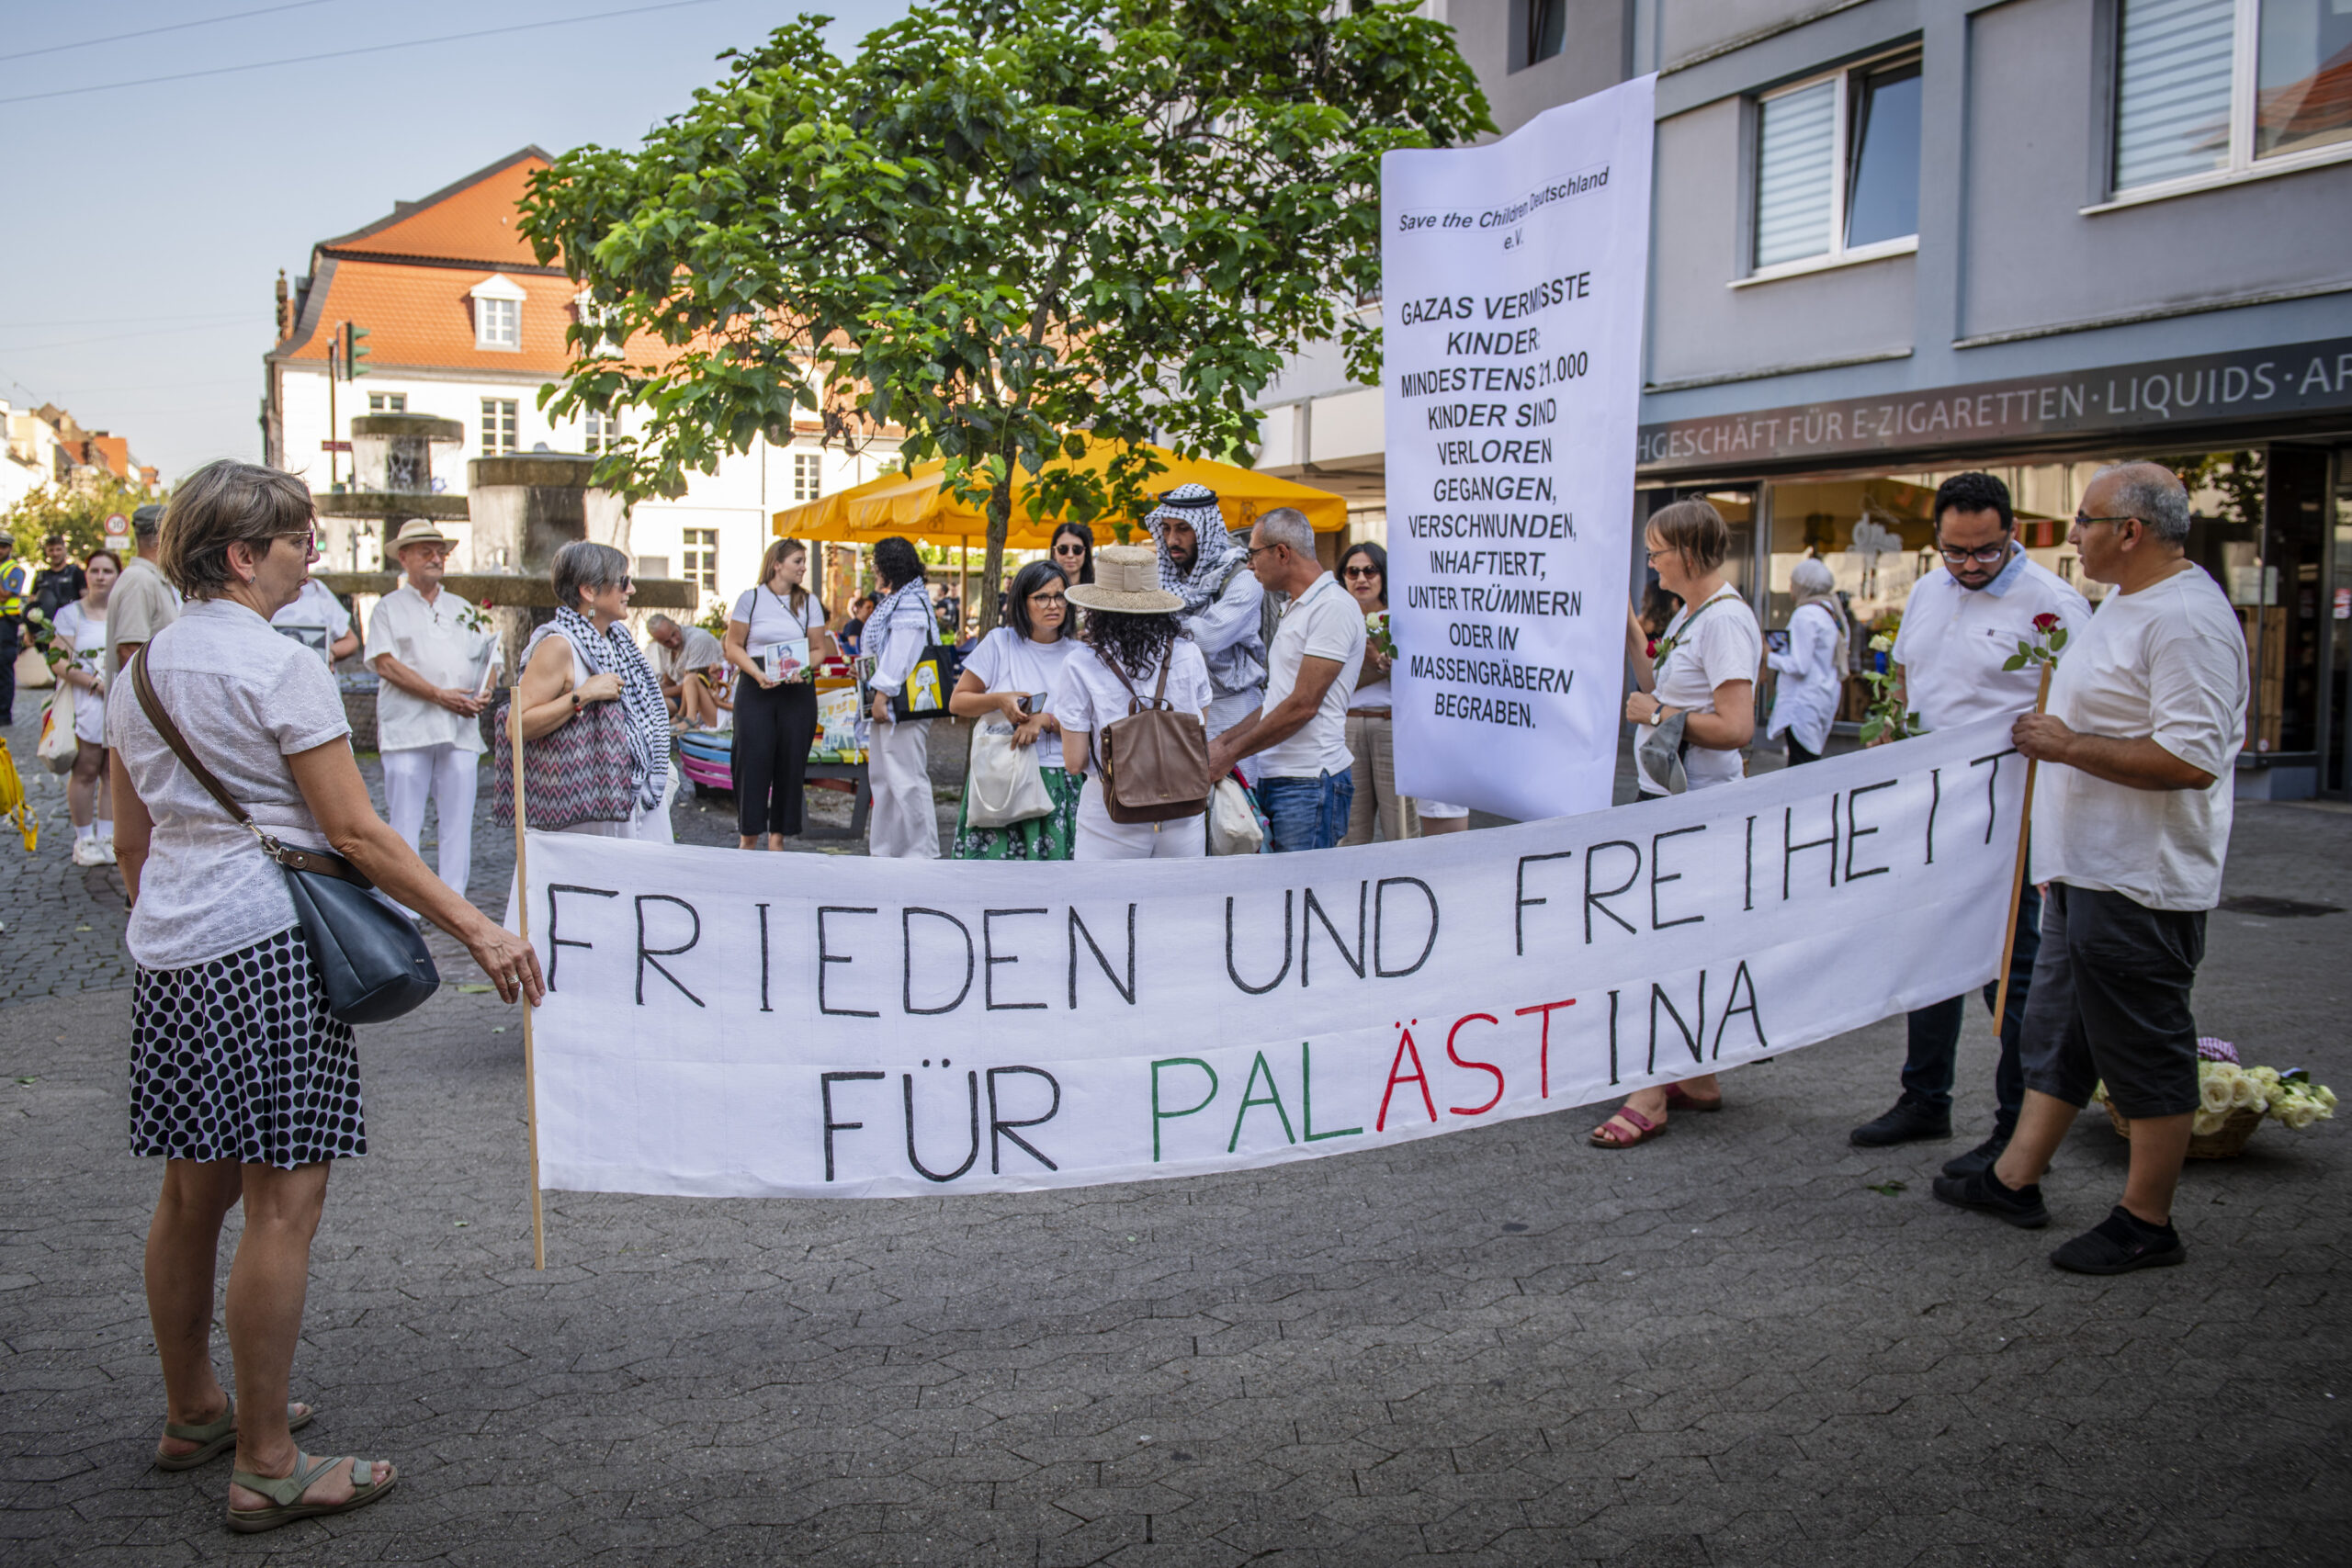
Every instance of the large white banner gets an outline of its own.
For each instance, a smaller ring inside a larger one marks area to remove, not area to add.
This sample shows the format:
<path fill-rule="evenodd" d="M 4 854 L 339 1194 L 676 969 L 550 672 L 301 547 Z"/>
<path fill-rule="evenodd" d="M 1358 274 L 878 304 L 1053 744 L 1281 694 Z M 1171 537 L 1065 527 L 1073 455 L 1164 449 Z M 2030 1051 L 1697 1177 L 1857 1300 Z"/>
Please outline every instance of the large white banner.
<path fill-rule="evenodd" d="M 1610 803 L 1621 702 L 1647 261 L 1655 77 L 1646 76 L 1545 112 L 1503 141 L 1480 147 L 1387 152 L 1383 159 L 1383 332 L 1391 630 L 1399 653 L 1393 682 L 1397 789 L 1527 819 L 1599 809 Z"/>
<path fill-rule="evenodd" d="M 550 987 L 535 1025 L 541 1174 L 549 1188 L 686 1194 L 841 1197 L 1023 1190 L 1175 1176 L 1339 1154 L 1561 1109 L 1802 1046 L 1983 984 L 1995 970 L 2005 927 L 2023 772 L 2002 718 L 1686 796 L 1465 835 L 1291 855 L 1110 863 L 930 863 L 753 853 L 537 833 L 528 842 L 528 922 Z"/>

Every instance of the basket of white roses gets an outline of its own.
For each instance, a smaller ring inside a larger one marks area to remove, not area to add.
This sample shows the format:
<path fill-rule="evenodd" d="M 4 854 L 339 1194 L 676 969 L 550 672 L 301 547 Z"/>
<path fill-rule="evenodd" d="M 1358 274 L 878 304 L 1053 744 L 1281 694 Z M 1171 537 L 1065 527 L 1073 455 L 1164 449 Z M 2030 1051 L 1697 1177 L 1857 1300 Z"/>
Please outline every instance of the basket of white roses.
<path fill-rule="evenodd" d="M 2266 1066 L 2244 1067 L 2233 1044 L 2210 1036 L 2198 1041 L 2199 1106 L 2193 1117 L 2188 1158 L 2235 1158 L 2266 1116 L 2299 1132 L 2319 1121 L 2331 1119 L 2337 1099 L 2333 1090 L 2312 1082 L 2306 1070 L 2298 1068 L 2283 1072 Z M 2118 1134 L 2129 1139 L 2131 1122 L 2109 1100 L 2103 1081 L 2093 1096 L 2104 1107 Z"/>

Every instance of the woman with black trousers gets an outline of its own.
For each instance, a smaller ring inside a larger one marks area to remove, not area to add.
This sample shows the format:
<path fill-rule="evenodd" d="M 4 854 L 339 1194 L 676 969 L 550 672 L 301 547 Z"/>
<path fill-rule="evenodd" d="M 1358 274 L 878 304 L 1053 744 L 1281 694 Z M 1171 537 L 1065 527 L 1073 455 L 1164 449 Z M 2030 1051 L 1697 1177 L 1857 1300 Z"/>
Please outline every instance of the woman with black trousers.
<path fill-rule="evenodd" d="M 740 596 L 733 608 L 723 646 L 724 658 L 741 672 L 736 687 L 731 768 L 738 806 L 740 849 L 756 849 L 763 833 L 768 850 L 782 851 L 784 837 L 801 833 L 806 765 L 818 722 L 813 665 L 834 653 L 824 605 L 803 586 L 808 560 L 805 545 L 788 538 L 775 540 L 763 558 L 760 584 Z M 784 648 L 805 637 L 806 651 Z"/>

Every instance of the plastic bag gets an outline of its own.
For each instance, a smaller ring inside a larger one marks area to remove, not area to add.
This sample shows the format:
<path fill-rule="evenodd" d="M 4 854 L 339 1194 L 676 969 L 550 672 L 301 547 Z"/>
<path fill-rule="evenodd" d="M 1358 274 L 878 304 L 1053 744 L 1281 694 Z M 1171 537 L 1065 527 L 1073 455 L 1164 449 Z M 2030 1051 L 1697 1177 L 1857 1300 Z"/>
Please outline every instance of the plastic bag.
<path fill-rule="evenodd" d="M 1052 815 L 1055 803 L 1044 784 L 1035 746 L 1016 747 L 1012 743 L 1013 726 L 1001 715 L 990 715 L 978 721 L 973 731 L 967 783 L 967 826 L 977 829 L 999 829 Z"/>
<path fill-rule="evenodd" d="M 78 749 L 74 728 L 75 687 L 61 681 L 45 707 L 35 755 L 52 774 L 71 772 Z"/>
<path fill-rule="evenodd" d="M 1265 840 L 1265 828 L 1245 786 L 1230 774 L 1217 783 L 1211 794 L 1208 815 L 1208 849 L 1211 855 L 1252 854 L 1260 852 Z"/>

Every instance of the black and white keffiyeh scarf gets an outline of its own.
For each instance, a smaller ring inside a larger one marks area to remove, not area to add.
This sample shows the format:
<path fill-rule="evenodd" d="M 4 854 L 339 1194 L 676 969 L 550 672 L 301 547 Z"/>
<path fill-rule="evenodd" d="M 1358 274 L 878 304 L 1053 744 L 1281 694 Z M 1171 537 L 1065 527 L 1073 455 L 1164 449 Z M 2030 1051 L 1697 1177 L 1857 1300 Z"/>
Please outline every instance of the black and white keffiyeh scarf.
<path fill-rule="evenodd" d="M 548 635 L 561 635 L 570 645 L 580 669 L 579 681 L 608 671 L 619 676 L 626 732 L 631 755 L 632 780 L 641 809 L 658 807 L 668 784 L 672 739 L 668 711 L 656 676 L 639 647 L 622 624 L 616 622 L 600 635 L 587 617 L 569 607 L 558 607 L 553 620 L 535 633 L 525 653 L 525 664 L 539 641 Z"/>
<path fill-rule="evenodd" d="M 1142 520 L 1157 544 L 1161 587 L 1185 600 L 1184 616 L 1198 615 L 1214 603 L 1238 566 L 1247 565 L 1247 545 L 1227 531 L 1215 491 L 1198 483 L 1187 483 L 1164 493 L 1159 505 Z M 1172 562 L 1165 533 L 1170 522 L 1190 525 L 1197 540 L 1197 552 L 1190 569 L 1180 570 Z"/>

